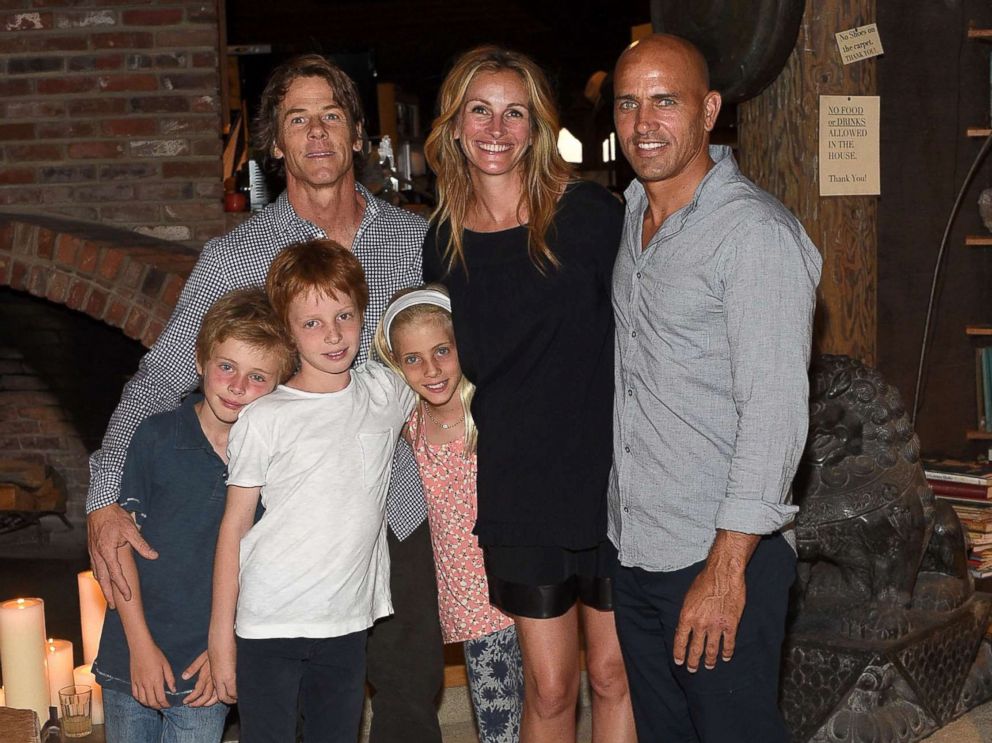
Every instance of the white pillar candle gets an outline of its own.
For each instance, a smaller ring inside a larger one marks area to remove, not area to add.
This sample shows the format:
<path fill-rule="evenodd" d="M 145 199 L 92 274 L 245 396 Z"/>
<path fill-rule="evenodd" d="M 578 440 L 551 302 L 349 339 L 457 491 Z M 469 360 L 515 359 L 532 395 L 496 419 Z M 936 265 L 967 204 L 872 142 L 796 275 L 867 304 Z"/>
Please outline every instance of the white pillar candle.
<path fill-rule="evenodd" d="M 91 571 L 78 572 L 77 578 L 79 594 L 84 664 L 91 665 L 95 659 L 98 652 L 106 608 L 106 601 L 100 588 Z"/>
<path fill-rule="evenodd" d="M 6 706 L 5 701 L 5 696 L 4 687 L 0 687 L 0 707 L 5 706 Z"/>
<path fill-rule="evenodd" d="M 47 720 L 50 698 L 46 665 L 44 602 L 39 598 L 12 599 L 0 603 L 0 661 L 5 687 L 6 705 L 13 708 L 32 709 L 38 714 L 39 720 Z"/>
<path fill-rule="evenodd" d="M 99 725 L 104 723 L 104 714 L 102 700 L 102 689 L 97 682 L 95 677 L 91 669 L 91 664 L 86 664 L 76 667 L 73 671 L 73 683 L 76 685 L 85 685 L 90 686 L 92 690 L 91 699 L 91 717 L 93 725 Z"/>
<path fill-rule="evenodd" d="M 73 647 L 70 641 L 49 638 L 46 644 L 50 695 L 50 704 L 58 709 L 61 717 L 61 710 L 58 693 L 59 689 L 73 684 Z"/>

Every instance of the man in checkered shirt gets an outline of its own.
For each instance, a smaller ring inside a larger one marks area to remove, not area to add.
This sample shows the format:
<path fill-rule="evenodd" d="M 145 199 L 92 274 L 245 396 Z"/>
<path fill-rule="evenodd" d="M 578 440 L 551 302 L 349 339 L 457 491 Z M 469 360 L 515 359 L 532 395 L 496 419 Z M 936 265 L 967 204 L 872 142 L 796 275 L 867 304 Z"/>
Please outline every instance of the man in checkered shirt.
<path fill-rule="evenodd" d="M 91 479 L 87 503 L 90 556 L 96 576 L 109 602 L 113 605 L 112 582 L 127 600 L 131 595 L 117 560 L 117 548 L 127 542 L 142 556 L 153 560 L 158 554 L 141 538 L 131 519 L 117 503 L 127 446 L 134 431 L 146 416 L 176 408 L 183 397 L 197 386 L 194 346 L 201 319 L 216 298 L 234 288 L 263 285 L 270 262 L 283 246 L 324 236 L 351 248 L 364 266 L 370 293 L 357 363 L 366 360 L 379 316 L 396 290 L 422 283 L 421 247 L 427 224 L 423 219 L 376 199 L 354 179 L 354 158 L 363 148 L 362 105 L 353 81 L 337 67 L 315 54 L 292 59 L 274 71 L 263 93 L 255 135 L 259 148 L 285 169 L 286 191 L 271 205 L 228 234 L 207 243 L 161 336 L 141 361 L 109 423 L 101 448 L 90 457 Z M 387 510 L 394 615 L 373 627 L 368 644 L 368 680 L 374 688 L 371 742 L 441 743 L 435 704 L 443 679 L 442 644 L 437 614 L 436 588 L 422 487 L 410 447 L 401 441 L 394 460 Z"/>

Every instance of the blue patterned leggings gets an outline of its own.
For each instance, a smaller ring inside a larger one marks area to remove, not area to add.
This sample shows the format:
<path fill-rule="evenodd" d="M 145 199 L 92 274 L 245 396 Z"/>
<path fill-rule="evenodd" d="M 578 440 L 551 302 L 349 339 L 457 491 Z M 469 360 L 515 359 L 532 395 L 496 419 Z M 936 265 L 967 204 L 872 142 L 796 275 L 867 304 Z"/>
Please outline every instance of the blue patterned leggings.
<path fill-rule="evenodd" d="M 515 625 L 510 626 L 476 639 L 464 641 L 464 651 L 470 692 L 478 726 L 480 743 L 518 743 L 524 692 L 522 661 Z"/>

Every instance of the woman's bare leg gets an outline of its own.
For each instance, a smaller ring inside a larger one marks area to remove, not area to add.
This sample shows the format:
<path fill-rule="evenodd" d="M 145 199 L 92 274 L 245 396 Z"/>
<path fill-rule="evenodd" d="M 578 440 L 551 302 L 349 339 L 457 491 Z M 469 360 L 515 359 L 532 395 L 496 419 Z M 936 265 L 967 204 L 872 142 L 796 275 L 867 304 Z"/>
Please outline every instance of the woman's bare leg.
<path fill-rule="evenodd" d="M 523 660 L 524 680 L 524 700 L 520 739 L 520 743 L 574 743 L 576 734 L 576 708 L 579 684 L 579 654 L 578 609 L 574 606 L 562 616 L 549 619 L 536 619 L 514 616 Z"/>
<path fill-rule="evenodd" d="M 626 674 L 612 611 L 608 612 L 580 605 L 583 633 L 585 637 L 587 669 L 592 695 L 592 743 L 636 743 L 637 740 Z"/>

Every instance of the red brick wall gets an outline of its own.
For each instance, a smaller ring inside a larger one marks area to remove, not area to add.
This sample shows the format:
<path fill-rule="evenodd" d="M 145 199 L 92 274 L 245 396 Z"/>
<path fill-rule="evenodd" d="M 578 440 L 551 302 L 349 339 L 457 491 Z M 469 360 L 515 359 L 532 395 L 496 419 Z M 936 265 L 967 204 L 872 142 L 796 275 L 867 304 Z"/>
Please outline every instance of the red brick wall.
<path fill-rule="evenodd" d="M 196 244 L 223 232 L 217 2 L 179 2 L 143 0 L 0 0 L 0 210 L 53 214 L 122 227 L 153 236 Z"/>

